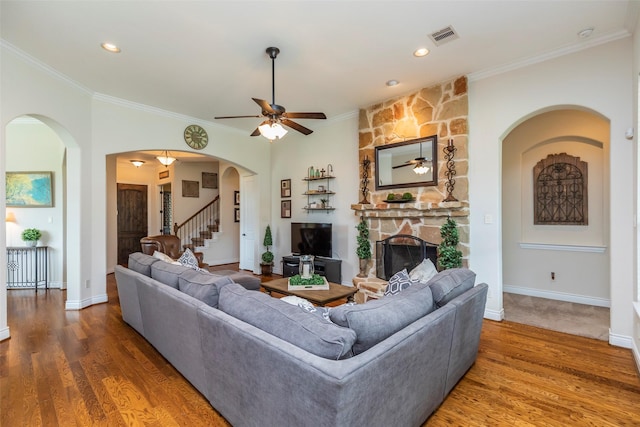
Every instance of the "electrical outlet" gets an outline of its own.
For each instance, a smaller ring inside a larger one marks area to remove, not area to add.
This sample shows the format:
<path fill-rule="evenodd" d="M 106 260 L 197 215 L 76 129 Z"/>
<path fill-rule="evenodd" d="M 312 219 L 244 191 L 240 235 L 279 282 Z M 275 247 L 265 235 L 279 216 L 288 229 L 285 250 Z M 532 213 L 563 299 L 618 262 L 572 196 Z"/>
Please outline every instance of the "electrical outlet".
<path fill-rule="evenodd" d="M 90 280 L 85 280 L 85 288 L 88 288 L 86 289 L 90 288 Z"/>

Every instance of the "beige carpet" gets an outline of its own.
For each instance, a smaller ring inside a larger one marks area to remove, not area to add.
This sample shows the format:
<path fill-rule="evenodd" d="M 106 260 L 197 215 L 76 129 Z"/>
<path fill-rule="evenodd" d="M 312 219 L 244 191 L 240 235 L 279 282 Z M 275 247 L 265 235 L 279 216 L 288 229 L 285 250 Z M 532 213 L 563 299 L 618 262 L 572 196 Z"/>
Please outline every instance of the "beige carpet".
<path fill-rule="evenodd" d="M 608 341 L 610 319 L 609 314 L 609 308 L 593 306 L 514 294 L 504 292 L 503 297 L 503 305 L 505 313 L 505 320 L 576 335 Z"/>

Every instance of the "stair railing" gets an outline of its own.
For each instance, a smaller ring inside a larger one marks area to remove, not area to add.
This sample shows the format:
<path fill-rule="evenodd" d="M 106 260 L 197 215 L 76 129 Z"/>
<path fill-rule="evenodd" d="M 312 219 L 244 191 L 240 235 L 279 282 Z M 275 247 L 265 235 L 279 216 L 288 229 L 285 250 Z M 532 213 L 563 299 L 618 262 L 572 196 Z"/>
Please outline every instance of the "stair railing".
<path fill-rule="evenodd" d="M 211 238 L 212 231 L 218 231 L 219 221 L 219 196 L 216 196 L 213 201 L 204 206 L 181 224 L 174 223 L 174 234 L 179 237 L 183 247 L 192 249 L 196 246 L 203 246 L 205 239 Z"/>

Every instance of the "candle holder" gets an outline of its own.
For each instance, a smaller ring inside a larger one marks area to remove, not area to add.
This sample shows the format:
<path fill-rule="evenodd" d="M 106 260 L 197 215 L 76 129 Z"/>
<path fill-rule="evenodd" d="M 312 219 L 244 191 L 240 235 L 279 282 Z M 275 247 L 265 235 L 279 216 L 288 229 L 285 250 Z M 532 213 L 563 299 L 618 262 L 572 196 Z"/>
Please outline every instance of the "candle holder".
<path fill-rule="evenodd" d="M 363 204 L 369 204 L 368 197 L 369 169 L 371 162 L 366 154 L 362 162 L 362 171 L 361 188 L 362 200 L 358 203 Z"/>
<path fill-rule="evenodd" d="M 299 273 L 302 279 L 309 279 L 313 276 L 314 272 L 314 256 L 310 255 L 301 255 L 299 262 Z"/>
<path fill-rule="evenodd" d="M 455 180 L 454 178 L 456 174 L 455 167 L 455 161 L 453 160 L 455 153 L 457 150 L 453 143 L 453 139 L 449 139 L 448 144 L 444 147 L 443 151 L 445 158 L 447 170 L 444 174 L 447 179 L 445 186 L 447 192 L 447 196 L 442 202 L 453 202 L 458 201 L 452 194 L 454 190 L 455 186 Z"/>

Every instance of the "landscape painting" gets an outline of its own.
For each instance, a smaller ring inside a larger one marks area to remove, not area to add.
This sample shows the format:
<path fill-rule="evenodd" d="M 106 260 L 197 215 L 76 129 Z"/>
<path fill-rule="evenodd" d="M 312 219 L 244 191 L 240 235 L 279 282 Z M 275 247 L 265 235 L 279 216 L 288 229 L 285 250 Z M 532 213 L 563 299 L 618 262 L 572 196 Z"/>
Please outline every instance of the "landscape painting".
<path fill-rule="evenodd" d="M 53 207 L 52 182 L 52 172 L 6 172 L 6 207 Z"/>

